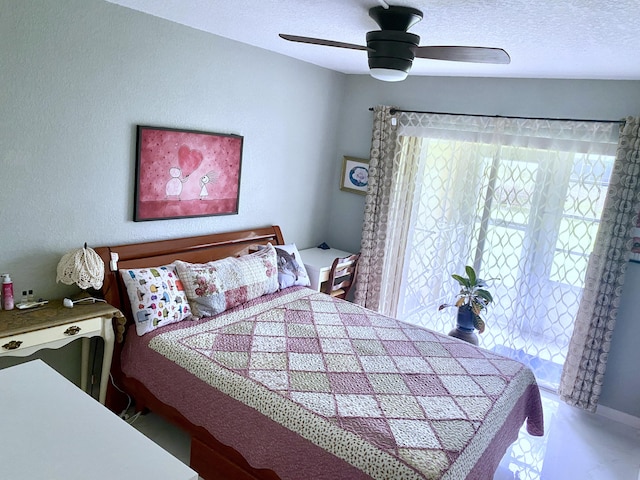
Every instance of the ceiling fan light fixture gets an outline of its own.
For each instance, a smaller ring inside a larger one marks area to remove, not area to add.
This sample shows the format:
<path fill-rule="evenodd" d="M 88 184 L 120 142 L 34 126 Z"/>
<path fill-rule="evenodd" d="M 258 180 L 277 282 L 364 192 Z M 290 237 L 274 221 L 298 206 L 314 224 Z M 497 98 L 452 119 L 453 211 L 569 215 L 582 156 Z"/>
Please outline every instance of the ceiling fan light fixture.
<path fill-rule="evenodd" d="M 370 74 L 372 77 L 382 81 L 392 82 L 396 82 L 405 80 L 408 76 L 408 72 L 400 70 L 387 68 L 370 68 Z"/>
<path fill-rule="evenodd" d="M 419 46 L 420 37 L 406 31 L 423 18 L 422 12 L 416 8 L 389 5 L 383 0 L 379 0 L 382 6 L 369 9 L 369 15 L 381 29 L 366 33 L 366 46 L 330 40 L 284 34 L 280 34 L 281 38 L 289 41 L 356 50 L 363 50 L 367 52 L 369 68 L 371 76 L 382 81 L 402 81 L 407 77 L 415 58 L 424 59 L 479 63 L 510 64 L 510 58 L 507 52 L 500 48 L 468 46 Z"/>
<path fill-rule="evenodd" d="M 400 31 L 383 30 L 368 32 L 366 36 L 367 46 L 368 62 L 371 76 L 377 79 L 385 81 L 395 82 L 404 80 L 411 69 L 414 57 L 414 51 L 419 41 L 420 37 L 416 35 Z"/>

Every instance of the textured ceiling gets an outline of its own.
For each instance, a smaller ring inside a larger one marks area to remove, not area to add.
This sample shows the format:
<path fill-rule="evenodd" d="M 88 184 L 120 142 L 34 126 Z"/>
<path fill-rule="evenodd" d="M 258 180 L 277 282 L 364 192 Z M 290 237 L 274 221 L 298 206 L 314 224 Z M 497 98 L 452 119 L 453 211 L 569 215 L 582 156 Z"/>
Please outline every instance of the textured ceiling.
<path fill-rule="evenodd" d="M 399 1 L 387 0 L 390 4 L 414 7 L 423 11 L 424 19 L 409 30 L 421 37 L 420 45 L 455 45 L 497 47 L 503 48 L 511 55 L 511 65 L 486 65 L 415 59 L 410 75 L 547 78 L 610 79 L 640 80 L 640 0 L 427 0 Z M 340 72 L 354 74 L 368 73 L 366 52 L 288 42 L 279 38 L 277 33 L 282 33 L 328 39 L 364 45 L 366 32 L 379 28 L 368 15 L 368 8 L 382 4 L 377 0 L 106 0 L 111 2 L 208 32 L 279 53 Z"/>

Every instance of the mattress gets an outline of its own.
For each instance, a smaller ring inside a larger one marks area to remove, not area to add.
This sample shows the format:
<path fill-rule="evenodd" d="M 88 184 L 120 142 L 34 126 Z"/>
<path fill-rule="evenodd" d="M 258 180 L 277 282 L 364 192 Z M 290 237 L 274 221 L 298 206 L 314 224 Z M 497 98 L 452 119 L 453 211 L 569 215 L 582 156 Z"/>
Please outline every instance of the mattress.
<path fill-rule="evenodd" d="M 176 408 L 193 424 L 204 427 L 221 442 L 238 450 L 254 468 L 272 468 L 281 478 L 348 479 L 490 479 L 509 445 L 515 440 L 524 421 L 531 435 L 543 435 L 543 418 L 539 392 L 532 372 L 520 363 L 459 340 L 393 319 L 353 304 L 303 287 L 295 287 L 262 297 L 208 319 L 175 323 L 140 337 L 129 331 L 122 357 L 123 373 L 142 382 L 160 401 Z"/>

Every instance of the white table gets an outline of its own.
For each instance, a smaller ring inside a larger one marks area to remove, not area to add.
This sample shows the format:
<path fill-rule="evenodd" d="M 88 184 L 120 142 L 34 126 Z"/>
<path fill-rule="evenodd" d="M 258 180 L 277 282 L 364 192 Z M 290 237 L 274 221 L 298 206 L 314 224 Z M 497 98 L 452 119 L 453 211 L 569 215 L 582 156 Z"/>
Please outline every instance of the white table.
<path fill-rule="evenodd" d="M 316 247 L 299 251 L 302 260 L 311 282 L 310 288 L 319 291 L 322 283 L 328 280 L 329 272 L 335 258 L 343 258 L 352 255 L 352 253 L 331 248 L 324 250 Z"/>
<path fill-rule="evenodd" d="M 2 428 L 0 435 L 0 478 L 16 480 L 131 480 L 135 479 L 174 480 L 197 480 L 199 475 L 82 391 L 39 359 L 25 363 L 0 370 L 0 424 Z"/>

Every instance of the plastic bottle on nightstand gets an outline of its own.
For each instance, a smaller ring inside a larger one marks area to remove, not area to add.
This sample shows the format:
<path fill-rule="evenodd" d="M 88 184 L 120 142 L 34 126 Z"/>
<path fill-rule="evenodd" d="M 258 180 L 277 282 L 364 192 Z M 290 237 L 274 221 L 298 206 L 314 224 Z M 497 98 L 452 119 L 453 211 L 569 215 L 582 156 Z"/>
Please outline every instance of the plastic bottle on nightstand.
<path fill-rule="evenodd" d="M 13 284 L 9 274 L 2 274 L 2 308 L 6 310 L 13 310 L 14 306 Z"/>

